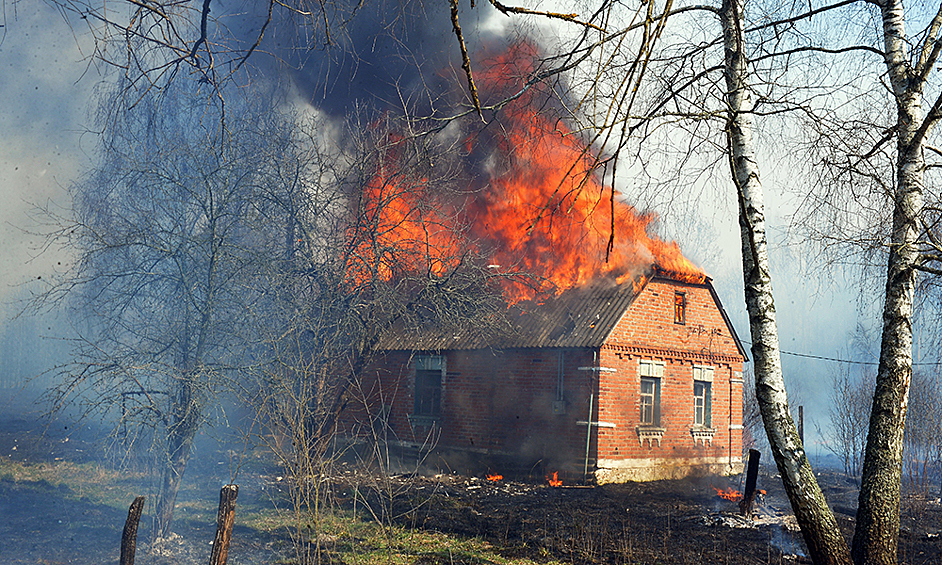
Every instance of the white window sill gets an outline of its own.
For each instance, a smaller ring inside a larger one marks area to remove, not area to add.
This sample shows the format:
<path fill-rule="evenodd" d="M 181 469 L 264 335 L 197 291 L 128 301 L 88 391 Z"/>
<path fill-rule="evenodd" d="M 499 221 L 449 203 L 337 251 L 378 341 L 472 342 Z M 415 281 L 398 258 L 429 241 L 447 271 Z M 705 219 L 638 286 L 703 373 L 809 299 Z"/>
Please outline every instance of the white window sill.
<path fill-rule="evenodd" d="M 701 426 L 695 426 L 690 429 L 690 432 L 694 440 L 695 445 L 698 443 L 704 446 L 708 445 L 712 446 L 712 440 L 715 435 L 716 430 L 713 428 Z"/>
<path fill-rule="evenodd" d="M 657 442 L 658 447 L 660 447 L 662 438 L 666 431 L 666 428 L 658 427 L 647 425 L 641 425 L 636 428 L 639 439 L 639 444 L 643 447 L 645 439 L 646 441 L 647 439 L 649 448 L 653 447 L 652 442 Z"/>

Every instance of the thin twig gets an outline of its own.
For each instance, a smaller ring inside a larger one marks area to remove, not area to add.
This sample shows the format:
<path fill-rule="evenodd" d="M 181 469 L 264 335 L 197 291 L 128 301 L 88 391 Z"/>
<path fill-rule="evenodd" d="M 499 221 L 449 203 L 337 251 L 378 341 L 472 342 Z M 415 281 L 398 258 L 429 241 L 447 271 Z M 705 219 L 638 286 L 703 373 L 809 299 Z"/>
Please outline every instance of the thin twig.
<path fill-rule="evenodd" d="M 485 121 L 483 115 L 472 71 L 471 64 L 466 45 L 463 36 L 458 17 L 458 0 L 450 0 L 451 8 L 451 18 L 454 31 L 460 47 L 462 58 L 462 68 L 464 69 L 468 82 L 469 91 L 471 96 L 474 107 L 482 121 Z"/>
<path fill-rule="evenodd" d="M 554 19 L 558 19 L 595 29 L 600 31 L 604 31 L 604 29 L 592 23 L 579 20 L 577 13 L 566 14 L 553 12 L 533 10 L 526 8 L 507 6 L 495 0 L 489 0 L 492 5 L 499 11 L 505 15 L 516 14 L 537 15 Z"/>

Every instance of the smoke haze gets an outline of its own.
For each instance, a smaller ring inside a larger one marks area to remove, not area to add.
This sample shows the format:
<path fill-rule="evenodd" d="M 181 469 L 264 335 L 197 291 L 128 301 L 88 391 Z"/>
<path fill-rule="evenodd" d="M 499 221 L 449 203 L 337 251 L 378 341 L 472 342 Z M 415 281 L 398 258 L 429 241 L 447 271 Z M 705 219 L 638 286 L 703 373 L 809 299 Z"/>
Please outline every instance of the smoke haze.
<path fill-rule="evenodd" d="M 29 212 L 37 205 L 68 206 L 65 188 L 91 164 L 94 135 L 83 136 L 93 90 L 99 78 L 95 68 L 88 69 L 84 53 L 57 13 L 42 2 L 32 11 L 23 10 L 5 22 L 0 52 L 4 78 L 0 83 L 0 94 L 8 107 L 0 115 L 0 189 L 5 197 L 0 209 L 0 292 L 7 303 L 21 292 L 16 286 L 46 276 L 69 257 L 38 253 L 42 240 L 29 232 L 37 231 Z M 354 25 L 334 38 L 335 45 L 327 48 L 322 40 L 312 42 L 310 49 L 297 49 L 297 36 L 269 34 L 252 65 L 264 73 L 287 73 L 299 100 L 338 120 L 362 107 L 383 111 L 406 108 L 419 114 L 467 106 L 459 58 L 446 3 L 367 4 L 356 17 Z M 808 276 L 815 269 L 799 260 L 802 254 L 787 247 L 783 235 L 773 230 L 775 280 L 782 345 L 785 350 L 838 358 L 856 321 L 857 290 L 846 278 L 833 282 Z M 735 205 L 723 196 L 690 213 L 699 223 L 685 222 L 685 218 L 661 214 L 665 235 L 678 240 L 683 251 L 711 275 L 741 338 L 748 340 L 748 327 L 742 301 L 742 281 Z M 482 2 L 472 11 L 462 4 L 462 24 L 470 52 L 475 56 L 484 52 L 496 52 L 507 44 L 506 18 Z M 823 418 L 826 394 L 827 363 L 784 356 L 786 376 L 802 383 L 804 401 L 812 405 L 811 417 Z M 774 162 L 765 167 L 770 209 L 784 211 L 768 218 L 773 225 L 784 226 L 787 207 L 776 185 L 788 182 L 778 178 Z M 259 14 L 243 19 L 245 42 L 258 30 Z M 448 99 L 426 95 L 427 91 L 450 94 Z"/>

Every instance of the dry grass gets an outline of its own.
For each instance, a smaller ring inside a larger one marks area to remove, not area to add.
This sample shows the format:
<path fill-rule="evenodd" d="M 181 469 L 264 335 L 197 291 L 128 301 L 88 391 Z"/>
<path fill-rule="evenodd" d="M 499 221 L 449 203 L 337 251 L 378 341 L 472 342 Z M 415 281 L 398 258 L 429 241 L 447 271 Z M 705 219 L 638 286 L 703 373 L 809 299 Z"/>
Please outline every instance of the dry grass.
<path fill-rule="evenodd" d="M 322 563 L 342 563 L 346 565 L 425 565 L 440 564 L 537 565 L 535 560 L 503 556 L 499 548 L 484 539 L 453 535 L 397 525 L 382 525 L 346 510 L 326 507 L 315 523 L 312 517 L 303 540 L 312 551 L 320 556 Z M 148 478 L 143 474 L 115 470 L 98 463 L 76 463 L 64 460 L 45 463 L 23 463 L 0 457 L 0 481 L 14 484 L 16 489 L 41 491 L 61 500 L 80 501 L 85 504 L 102 505 L 125 511 L 130 501 L 143 490 Z M 255 500 L 243 499 L 237 508 L 236 527 L 242 527 L 241 536 L 280 540 L 282 558 L 279 563 L 292 564 L 301 562 L 293 554 L 291 535 L 298 518 L 291 509 L 275 507 L 276 501 L 269 499 Z M 215 522 L 216 500 L 192 497 L 190 492 L 184 492 L 177 506 L 177 519 L 188 524 L 205 523 L 205 528 L 212 528 Z M 538 563 L 551 565 L 557 562 L 541 559 Z M 117 532 L 122 524 L 116 523 L 112 525 Z M 203 539 L 187 541 L 206 543 Z"/>
<path fill-rule="evenodd" d="M 309 546 L 311 554 L 320 554 L 320 562 L 353 565 L 386 564 L 391 565 L 436 564 L 543 565 L 559 563 L 545 558 L 537 562 L 527 558 L 509 557 L 501 552 L 501 548 L 482 538 L 458 536 L 399 525 L 385 525 L 354 516 L 350 511 L 331 508 L 321 514 L 316 524 L 311 520 L 304 535 L 303 544 Z M 252 529 L 281 537 L 287 537 L 295 526 L 297 518 L 291 510 L 266 509 L 242 512 L 237 522 Z M 281 563 L 298 563 L 297 559 L 286 559 Z"/>
<path fill-rule="evenodd" d="M 36 485 L 56 488 L 64 500 L 83 500 L 91 503 L 126 509 L 129 503 L 140 491 L 147 478 L 144 474 L 113 470 L 99 463 L 76 463 L 64 460 L 60 460 L 48 463 L 26 463 L 14 461 L 6 457 L 0 456 L 0 480 L 10 481 L 20 486 Z"/>

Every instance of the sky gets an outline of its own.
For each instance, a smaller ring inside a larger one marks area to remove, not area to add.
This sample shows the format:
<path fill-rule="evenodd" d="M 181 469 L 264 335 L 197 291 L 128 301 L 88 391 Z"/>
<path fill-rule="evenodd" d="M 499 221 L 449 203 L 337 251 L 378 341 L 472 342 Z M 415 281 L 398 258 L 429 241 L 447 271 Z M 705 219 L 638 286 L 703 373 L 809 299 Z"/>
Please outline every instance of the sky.
<path fill-rule="evenodd" d="M 93 163 L 95 142 L 89 111 L 94 90 L 101 78 L 95 67 L 88 64 L 87 53 L 58 14 L 45 3 L 35 2 L 28 9 L 18 3 L 16 13 L 7 13 L 0 41 L 0 99 L 7 103 L 0 115 L 0 250 L 0 299 L 5 330 L 12 327 L 9 317 L 17 308 L 10 302 L 22 294 L 24 284 L 52 274 L 60 263 L 68 264 L 68 257 L 54 252 L 40 253 L 42 226 L 36 223 L 38 207 L 66 210 L 68 203 L 67 187 Z M 821 269 L 808 261 L 806 252 L 790 246 L 783 236 L 790 203 L 784 194 L 789 172 L 776 169 L 775 157 L 769 154 L 761 164 L 768 201 L 774 279 L 781 344 L 786 352 L 833 358 L 847 358 L 849 335 L 856 324 L 860 293 L 851 279 L 821 276 Z M 741 339 L 750 340 L 743 301 L 738 229 L 731 192 L 694 213 L 700 224 L 664 217 L 664 225 L 674 221 L 688 229 L 667 229 L 691 258 L 699 262 L 711 276 Z M 808 405 L 806 429 L 813 439 L 814 420 L 822 423 L 826 416 L 827 380 L 836 363 L 785 354 L 782 362 L 799 402 Z"/>
<path fill-rule="evenodd" d="M 0 28 L 0 98 L 5 104 L 0 116 L 0 189 L 0 242 L 0 296 L 9 297 L 23 283 L 41 276 L 63 258 L 39 254 L 44 239 L 34 234 L 41 228 L 36 222 L 36 208 L 48 206 L 60 208 L 68 205 L 65 188 L 88 166 L 94 137 L 82 135 L 88 128 L 87 110 L 97 77 L 93 69 L 88 73 L 84 56 L 71 32 L 56 12 L 43 3 L 30 3 L 30 9 L 19 3 L 15 12 L 8 5 L 4 28 Z"/>

